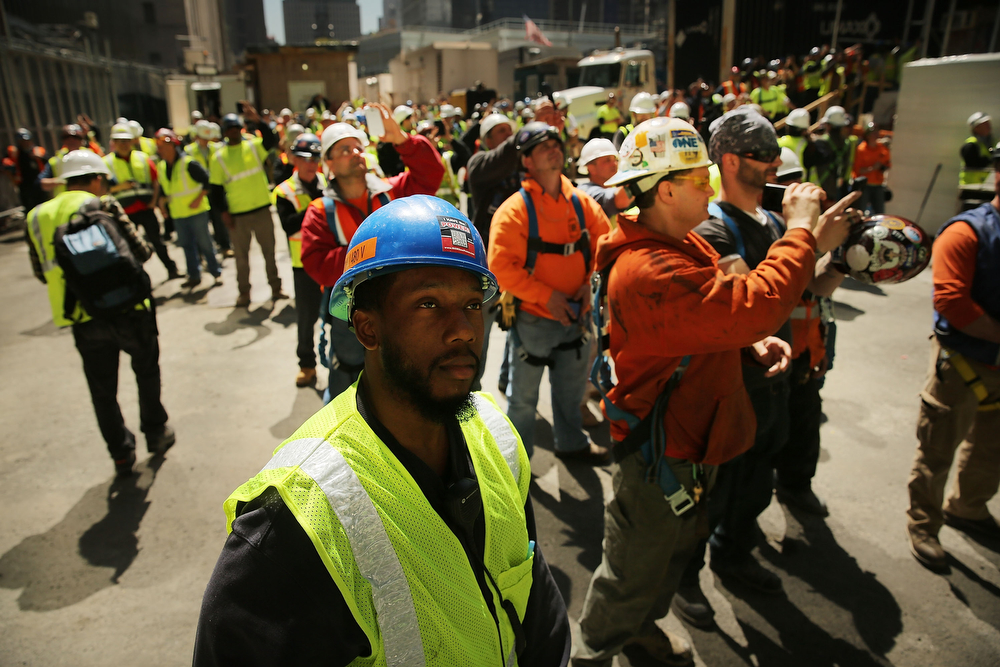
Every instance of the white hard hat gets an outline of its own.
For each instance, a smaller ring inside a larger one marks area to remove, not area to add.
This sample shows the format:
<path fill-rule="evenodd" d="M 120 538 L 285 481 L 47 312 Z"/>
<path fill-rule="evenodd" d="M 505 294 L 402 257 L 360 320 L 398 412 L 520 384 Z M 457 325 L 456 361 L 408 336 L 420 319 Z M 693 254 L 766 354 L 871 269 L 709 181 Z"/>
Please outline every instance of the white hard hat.
<path fill-rule="evenodd" d="M 321 137 L 321 155 L 324 160 L 330 148 L 339 141 L 346 138 L 353 137 L 359 140 L 363 146 L 367 146 L 369 142 L 367 134 L 364 132 L 347 123 L 339 122 L 331 125 L 324 130 Z"/>
<path fill-rule="evenodd" d="M 664 175 L 670 172 L 706 167 L 712 164 L 704 141 L 695 129 L 683 119 L 658 117 L 640 123 L 626 138 L 619 151 L 619 171 L 605 183 L 605 188 L 634 182 L 640 193 L 648 190 Z"/>
<path fill-rule="evenodd" d="M 222 135 L 221 128 L 218 123 L 210 122 L 210 126 L 212 131 L 211 139 L 218 140 L 216 139 L 221 139 Z"/>
<path fill-rule="evenodd" d="M 736 101 L 736 95 L 732 93 L 728 93 L 723 96 L 723 104 L 724 106 Z"/>
<path fill-rule="evenodd" d="M 690 119 L 690 107 L 684 102 L 677 102 L 672 105 L 669 111 L 669 118 Z"/>
<path fill-rule="evenodd" d="M 843 107 L 839 106 L 831 106 L 826 111 L 822 120 L 823 122 L 835 127 L 846 127 L 849 123 L 847 115 Z"/>
<path fill-rule="evenodd" d="M 525 105 L 523 101 L 518 100 L 515 104 L 515 111 L 519 112 L 525 108 Z"/>
<path fill-rule="evenodd" d="M 346 119 L 352 117 L 355 112 L 352 106 L 347 106 L 341 113 L 340 117 L 342 121 Z"/>
<path fill-rule="evenodd" d="M 441 119 L 450 118 L 454 117 L 456 114 L 454 105 L 446 104 L 440 107 L 439 114 Z"/>
<path fill-rule="evenodd" d="M 492 113 L 485 116 L 485 117 L 480 123 L 480 136 L 485 138 L 496 126 L 506 123 L 510 126 L 512 130 L 515 129 L 513 123 L 505 114 L 497 113 Z"/>
<path fill-rule="evenodd" d="M 128 126 L 132 133 L 132 138 L 140 138 L 143 134 L 143 127 L 138 122 L 134 120 L 128 121 Z"/>
<path fill-rule="evenodd" d="M 787 117 L 786 122 L 788 126 L 804 130 L 809 128 L 810 124 L 810 113 L 804 109 L 798 108 L 791 111 Z"/>
<path fill-rule="evenodd" d="M 393 117 L 396 123 L 401 123 L 413 115 L 413 110 L 411 107 L 404 105 L 398 105 L 393 111 Z"/>
<path fill-rule="evenodd" d="M 195 110 L 191 111 L 190 116 L 192 120 L 199 121 L 203 119 L 203 117 L 202 113 L 198 110 Z"/>
<path fill-rule="evenodd" d="M 334 114 L 329 110 L 324 110 L 321 115 L 321 120 L 336 120 Z M 346 112 L 344 115 L 346 116 Z"/>
<path fill-rule="evenodd" d="M 308 109 L 307 107 L 305 114 L 307 118 L 312 118 L 316 115 L 316 111 L 314 107 L 309 107 Z"/>
<path fill-rule="evenodd" d="M 589 140 L 582 150 L 578 163 L 578 167 L 584 168 L 580 171 L 584 171 L 587 164 L 598 158 L 606 156 L 618 156 L 618 152 L 611 140 L 604 138 L 597 138 Z"/>
<path fill-rule="evenodd" d="M 459 118 L 464 117 L 464 111 L 461 107 L 457 107 L 456 105 L 454 115 Z"/>
<path fill-rule="evenodd" d="M 128 124 L 115 124 L 111 130 L 110 138 L 113 140 L 120 139 L 132 140 L 135 136 Z"/>
<path fill-rule="evenodd" d="M 121 124 L 128 125 L 129 122 L 127 118 L 123 117 L 118 117 L 115 122 L 117 124 Z"/>
<path fill-rule="evenodd" d="M 212 138 L 213 131 L 210 122 L 205 120 L 198 120 L 195 125 L 196 138 L 208 140 Z"/>
<path fill-rule="evenodd" d="M 671 97 L 671 93 L 669 90 L 665 90 L 660 93 L 660 99 L 662 100 L 666 100 L 670 98 Z"/>
<path fill-rule="evenodd" d="M 982 112 L 976 112 L 970 116 L 967 122 L 969 126 L 973 128 L 981 124 L 992 121 L 991 120 L 990 116 Z"/>
<path fill-rule="evenodd" d="M 647 92 L 639 92 L 631 100 L 629 108 L 629 112 L 640 114 L 652 114 L 656 112 L 656 106 L 652 96 Z"/>
<path fill-rule="evenodd" d="M 290 123 L 285 129 L 285 133 L 284 137 L 286 146 L 290 146 L 299 135 L 303 134 L 306 130 L 301 124 L 295 123 Z"/>
<path fill-rule="evenodd" d="M 279 117 L 288 116 L 293 116 L 292 111 L 288 108 L 284 108 L 279 112 Z"/>
<path fill-rule="evenodd" d="M 64 181 L 71 178 L 91 174 L 102 174 L 110 178 L 111 173 L 107 165 L 101 157 L 89 150 L 75 150 L 66 154 L 62 160 L 62 168 L 59 179 Z"/>
<path fill-rule="evenodd" d="M 797 172 L 800 177 L 805 174 L 797 154 L 794 151 L 786 146 L 781 148 L 781 163 L 778 168 L 776 176 L 780 179 L 788 177 L 793 177 Z"/>

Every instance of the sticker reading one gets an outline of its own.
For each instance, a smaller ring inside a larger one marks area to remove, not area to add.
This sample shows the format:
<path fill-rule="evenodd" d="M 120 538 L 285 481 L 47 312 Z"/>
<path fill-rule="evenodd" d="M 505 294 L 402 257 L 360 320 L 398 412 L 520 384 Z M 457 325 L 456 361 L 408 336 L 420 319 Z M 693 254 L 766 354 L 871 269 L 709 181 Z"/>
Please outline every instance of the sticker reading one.
<path fill-rule="evenodd" d="M 345 272 L 353 267 L 362 261 L 375 257 L 377 237 L 372 237 L 359 244 L 348 252 L 345 262 Z"/>
<path fill-rule="evenodd" d="M 474 241 L 468 224 L 459 219 L 447 216 L 437 216 L 439 222 L 442 239 L 442 247 L 444 251 L 460 253 L 474 258 L 476 254 Z"/>

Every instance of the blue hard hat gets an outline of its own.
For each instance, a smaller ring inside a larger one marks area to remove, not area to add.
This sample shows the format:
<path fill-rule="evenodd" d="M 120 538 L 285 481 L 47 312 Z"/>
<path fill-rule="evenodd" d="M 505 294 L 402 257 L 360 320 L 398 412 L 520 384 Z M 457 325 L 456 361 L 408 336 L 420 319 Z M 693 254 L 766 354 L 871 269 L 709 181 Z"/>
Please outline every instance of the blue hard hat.
<path fill-rule="evenodd" d="M 353 294 L 358 285 L 375 276 L 422 266 L 439 266 L 464 269 L 481 276 L 485 300 L 492 298 L 498 290 L 496 279 L 488 268 L 485 246 L 479 233 L 467 217 L 451 204 L 437 197 L 426 195 L 414 195 L 392 201 L 374 212 L 359 226 L 349 245 L 343 274 L 334 287 L 330 303 L 330 314 L 339 319 L 349 321 L 353 303 Z"/>

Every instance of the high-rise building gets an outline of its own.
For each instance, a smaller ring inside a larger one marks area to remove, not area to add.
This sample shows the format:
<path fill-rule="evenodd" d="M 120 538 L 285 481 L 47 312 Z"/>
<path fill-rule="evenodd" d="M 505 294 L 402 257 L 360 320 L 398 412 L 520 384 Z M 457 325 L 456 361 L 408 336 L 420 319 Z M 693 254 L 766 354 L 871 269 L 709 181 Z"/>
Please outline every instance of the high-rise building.
<path fill-rule="evenodd" d="M 226 45 L 220 0 L 184 0 L 184 5 L 188 29 L 187 47 L 185 51 L 185 60 L 191 70 L 196 65 L 214 66 L 220 72 L 228 69 L 230 56 Z"/>
<path fill-rule="evenodd" d="M 452 28 L 452 0 L 401 0 L 400 17 L 400 26 L 411 27 L 415 26 Z"/>
<path fill-rule="evenodd" d="M 223 0 L 223 21 L 226 31 L 226 39 L 229 50 L 235 61 L 239 61 L 248 47 L 262 45 L 268 43 L 264 17 L 263 0 Z"/>
<path fill-rule="evenodd" d="M 318 40 L 351 40 L 356 39 L 361 36 L 359 7 L 354 0 L 284 0 L 283 5 L 286 44 L 310 44 Z"/>
<path fill-rule="evenodd" d="M 382 0 L 383 11 L 382 15 L 379 19 L 379 31 L 395 29 L 401 27 L 400 12 L 400 0 Z"/>

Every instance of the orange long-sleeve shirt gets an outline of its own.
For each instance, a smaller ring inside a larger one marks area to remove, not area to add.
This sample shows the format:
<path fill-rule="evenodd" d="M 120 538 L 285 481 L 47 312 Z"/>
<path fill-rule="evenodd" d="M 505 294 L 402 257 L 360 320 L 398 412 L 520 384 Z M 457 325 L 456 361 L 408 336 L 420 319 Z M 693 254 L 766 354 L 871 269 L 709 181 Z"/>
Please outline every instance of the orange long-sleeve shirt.
<path fill-rule="evenodd" d="M 629 216 L 619 215 L 617 228 L 601 240 L 597 260 L 599 270 L 615 262 L 609 276 L 610 347 L 619 383 L 608 394 L 614 405 L 640 418 L 645 417 L 684 356 L 692 355 L 688 369 L 671 397 L 665 420 L 667 456 L 715 465 L 729 460 L 752 446 L 756 425 L 754 412 L 743 383 L 741 349 L 774 333 L 789 316 L 812 277 L 815 265 L 815 239 L 808 230 L 792 229 L 772 245 L 765 260 L 747 275 L 724 275 L 718 268 L 719 254 L 694 231 L 681 241 L 654 233 Z M 611 422 L 612 438 L 622 441 L 629 431 L 624 421 Z"/>
<path fill-rule="evenodd" d="M 576 243 L 582 234 L 571 198 L 574 193 L 580 199 L 591 248 L 591 266 L 585 266 L 583 255 L 578 252 L 566 256 L 538 253 L 533 272 L 525 269 L 529 225 L 526 206 L 520 194 L 516 193 L 505 201 L 494 214 L 491 222 L 488 261 L 489 267 L 496 277 L 501 289 L 510 292 L 519 299 L 523 310 L 537 316 L 554 319 L 546 305 L 555 290 L 571 296 L 589 280 L 597 250 L 598 239 L 609 231 L 609 222 L 600 205 L 562 176 L 561 194 L 555 198 L 545 193 L 537 182 L 529 178 L 521 183 L 531 198 L 537 215 L 539 235 L 544 242 L 560 244 Z"/>
<path fill-rule="evenodd" d="M 891 159 L 889 149 L 884 145 L 877 142 L 871 145 L 863 141 L 856 149 L 852 174 L 854 178 L 866 177 L 869 185 L 883 185 L 885 176 L 884 171 L 877 169 L 872 169 L 876 163 L 880 163 L 887 169 L 891 167 Z"/>
<path fill-rule="evenodd" d="M 965 222 L 955 222 L 944 230 L 933 243 L 933 301 L 934 309 L 948 320 L 955 328 L 962 329 L 983 315 L 985 311 L 971 298 L 971 290 L 975 273 L 978 248 L 978 238 L 974 230 Z"/>

